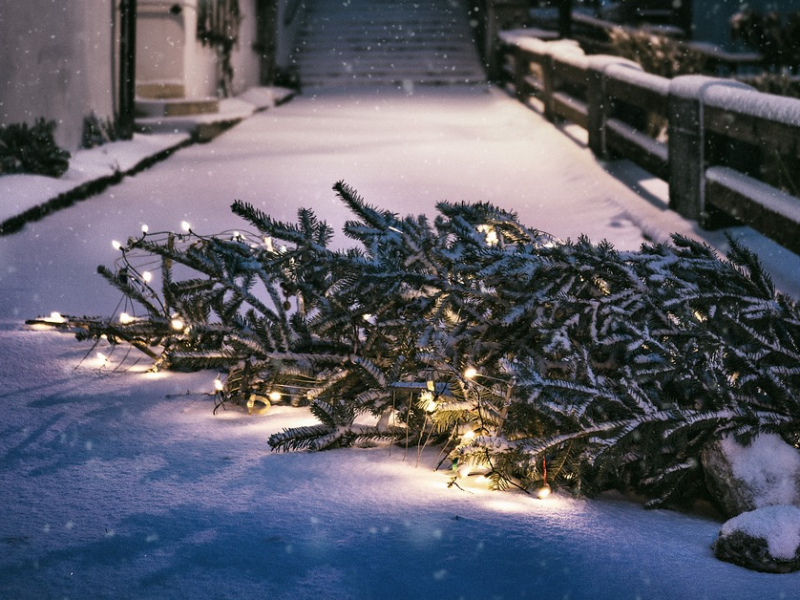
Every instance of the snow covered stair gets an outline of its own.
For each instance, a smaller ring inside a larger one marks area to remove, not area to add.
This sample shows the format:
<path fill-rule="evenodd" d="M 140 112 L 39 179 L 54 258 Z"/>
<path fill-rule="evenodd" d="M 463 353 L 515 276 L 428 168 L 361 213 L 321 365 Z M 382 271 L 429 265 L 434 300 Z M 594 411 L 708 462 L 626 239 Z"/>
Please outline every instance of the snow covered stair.
<path fill-rule="evenodd" d="M 310 0 L 304 25 L 298 41 L 299 54 L 297 58 L 301 82 L 304 88 L 362 85 L 397 85 L 408 89 L 416 84 L 438 85 L 479 83 L 485 81 L 485 75 L 477 53 L 463 0 Z"/>

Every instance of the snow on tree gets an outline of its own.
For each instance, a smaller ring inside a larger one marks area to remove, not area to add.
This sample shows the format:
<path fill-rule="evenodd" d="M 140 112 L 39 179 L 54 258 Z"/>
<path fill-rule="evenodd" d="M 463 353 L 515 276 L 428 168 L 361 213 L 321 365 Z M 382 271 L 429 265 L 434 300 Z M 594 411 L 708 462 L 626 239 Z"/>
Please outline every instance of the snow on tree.
<path fill-rule="evenodd" d="M 800 313 L 796 301 L 777 293 L 755 256 L 733 242 L 728 260 L 720 260 L 709 247 L 676 235 L 672 245 L 644 245 L 639 252 L 618 252 L 609 243 L 562 242 L 519 223 L 515 215 L 489 204 L 439 203 L 437 218 L 401 217 L 368 204 L 341 182 L 333 188 L 356 219 L 346 223 L 344 233 L 358 244 L 348 250 L 331 250 L 332 230 L 308 209 L 299 210 L 297 224 L 281 223 L 248 204 L 235 202 L 231 209 L 258 232 L 206 236 L 192 231 L 143 234 L 120 246 L 122 257 L 114 269 L 100 267 L 99 272 L 125 295 L 125 313 L 109 320 L 67 318 L 59 327 L 78 328 L 78 337 L 130 344 L 153 358 L 153 369 L 215 368 L 225 372 L 217 384 L 218 405 L 241 404 L 252 411 L 278 401 L 309 405 L 320 424 L 275 433 L 268 441 L 275 450 L 324 449 L 384 441 L 411 446 L 438 444 L 453 466 L 453 479 L 481 473 L 499 488 L 513 486 L 530 492 L 555 486 L 588 496 L 610 488 L 632 490 L 649 497 L 649 507 L 687 503 L 705 493 L 700 452 L 726 434 L 746 443 L 759 432 L 777 433 L 796 443 L 800 378 Z M 160 278 L 135 266 L 159 260 Z M 371 413 L 374 425 L 357 417 Z"/>

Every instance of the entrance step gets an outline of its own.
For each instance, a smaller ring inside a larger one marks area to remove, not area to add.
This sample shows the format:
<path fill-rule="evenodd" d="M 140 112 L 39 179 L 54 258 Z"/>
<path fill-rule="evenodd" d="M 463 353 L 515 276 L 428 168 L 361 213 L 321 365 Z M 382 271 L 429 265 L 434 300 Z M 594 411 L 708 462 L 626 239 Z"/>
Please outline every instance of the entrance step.
<path fill-rule="evenodd" d="M 135 105 L 137 116 L 150 117 L 170 117 L 212 114 L 219 112 L 219 99 L 215 98 L 187 99 L 183 98 L 155 99 L 147 99 L 141 98 L 136 100 Z"/>
<path fill-rule="evenodd" d="M 136 93 L 137 97 L 149 99 L 179 99 L 185 97 L 185 88 L 183 84 L 179 82 L 149 82 L 145 83 L 136 83 Z"/>

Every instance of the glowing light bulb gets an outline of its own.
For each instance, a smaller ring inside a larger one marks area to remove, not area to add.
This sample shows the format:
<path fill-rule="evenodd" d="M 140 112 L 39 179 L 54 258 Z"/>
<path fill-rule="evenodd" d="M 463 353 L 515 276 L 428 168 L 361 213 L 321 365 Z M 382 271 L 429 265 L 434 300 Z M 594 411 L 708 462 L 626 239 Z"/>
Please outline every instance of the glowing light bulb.
<path fill-rule="evenodd" d="M 271 391 L 268 396 L 271 401 L 279 401 L 281 398 L 281 393 L 277 391 Z"/>
<path fill-rule="evenodd" d="M 268 252 L 272 253 L 274 252 L 274 248 L 272 238 L 269 236 L 263 238 L 263 241 L 266 248 Z"/>
<path fill-rule="evenodd" d="M 214 385 L 215 391 L 220 392 L 224 391 L 224 386 L 222 381 L 218 378 L 217 377 L 214 381 Z"/>
<path fill-rule="evenodd" d="M 152 279 L 152 273 L 148 271 L 144 271 L 142 274 L 142 278 L 145 283 L 149 283 Z"/>
<path fill-rule="evenodd" d="M 499 241 L 497 234 L 494 230 L 489 230 L 486 234 L 486 241 L 487 245 L 492 246 L 497 245 Z"/>
<path fill-rule="evenodd" d="M 126 312 L 122 312 L 119 316 L 119 322 L 124 325 L 129 324 L 135 321 L 135 318 Z"/>
<path fill-rule="evenodd" d="M 545 499 L 551 494 L 552 490 L 549 484 L 544 483 L 542 487 L 537 491 L 537 497 L 540 499 Z"/>
<path fill-rule="evenodd" d="M 54 311 L 50 313 L 49 317 L 42 319 L 46 322 L 53 323 L 63 323 L 67 321 L 58 311 Z"/>
<path fill-rule="evenodd" d="M 178 318 L 173 318 L 171 321 L 171 326 L 174 330 L 181 331 L 184 329 L 184 323 L 182 319 Z"/>
<path fill-rule="evenodd" d="M 146 234 L 149 232 L 149 228 L 147 224 L 142 224 L 141 229 L 144 234 Z"/>
<path fill-rule="evenodd" d="M 473 367 L 468 367 L 464 372 L 463 376 L 467 379 L 471 379 L 475 378 L 478 374 L 478 370 Z"/>
<path fill-rule="evenodd" d="M 189 222 L 185 220 L 184 219 L 181 223 L 181 226 L 184 231 L 188 232 L 191 230 L 191 226 Z"/>
<path fill-rule="evenodd" d="M 475 438 L 475 433 L 473 430 L 469 430 L 463 434 L 462 437 L 462 441 L 468 442 L 469 441 Z"/>
<path fill-rule="evenodd" d="M 435 401 L 434 396 L 431 392 L 425 391 L 420 394 L 420 403 L 422 407 L 426 412 L 431 413 L 435 412 L 439 404 Z"/>
<path fill-rule="evenodd" d="M 111 245 L 112 243 L 112 247 L 116 250 L 120 250 L 122 246 L 120 242 L 116 240 L 112 240 Z"/>
<path fill-rule="evenodd" d="M 435 391 L 435 386 L 434 381 L 430 380 L 427 380 L 426 383 L 426 387 L 428 391 L 433 392 Z"/>

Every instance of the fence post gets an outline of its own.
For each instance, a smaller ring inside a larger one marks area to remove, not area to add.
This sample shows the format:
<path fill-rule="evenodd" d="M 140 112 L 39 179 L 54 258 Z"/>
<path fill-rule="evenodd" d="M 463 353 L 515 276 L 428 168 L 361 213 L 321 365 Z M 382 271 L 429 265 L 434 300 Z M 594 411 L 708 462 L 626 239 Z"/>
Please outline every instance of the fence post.
<path fill-rule="evenodd" d="M 530 68 L 529 64 L 529 60 L 525 58 L 525 51 L 518 46 L 513 46 L 514 68 L 514 86 L 515 98 L 519 101 L 524 103 L 528 101 L 529 93 L 525 79 L 528 74 Z"/>
<path fill-rule="evenodd" d="M 524 26 L 528 21 L 529 4 L 528 0 L 486 0 L 486 15 L 485 34 L 483 51 L 484 59 L 487 69 L 487 76 L 490 81 L 496 81 L 501 71 L 499 63 L 498 40 L 498 34 L 501 30 L 516 26 Z"/>
<path fill-rule="evenodd" d="M 555 59 L 549 50 L 544 54 L 541 67 L 542 69 L 542 100 L 544 107 L 544 114 L 545 118 L 552 122 L 556 120 L 553 99 L 553 95 L 556 89 Z"/>
<path fill-rule="evenodd" d="M 746 88 L 750 87 L 736 82 L 698 75 L 677 76 L 670 81 L 668 107 L 669 200 L 669 207 L 685 217 L 699 222 L 701 226 L 709 226 L 709 221 L 705 201 L 706 140 L 703 116 L 703 97 L 706 90 L 714 85 Z"/>
<path fill-rule="evenodd" d="M 642 70 L 641 66 L 632 61 L 611 55 L 596 55 L 588 57 L 589 62 L 587 76 L 588 142 L 590 148 L 597 157 L 604 158 L 608 157 L 605 132 L 606 122 L 611 115 L 612 106 L 606 92 L 607 70 L 610 66 L 617 65 Z"/>

